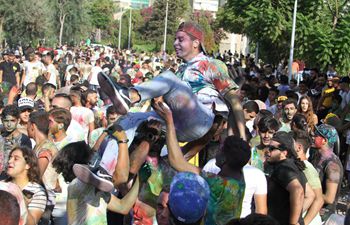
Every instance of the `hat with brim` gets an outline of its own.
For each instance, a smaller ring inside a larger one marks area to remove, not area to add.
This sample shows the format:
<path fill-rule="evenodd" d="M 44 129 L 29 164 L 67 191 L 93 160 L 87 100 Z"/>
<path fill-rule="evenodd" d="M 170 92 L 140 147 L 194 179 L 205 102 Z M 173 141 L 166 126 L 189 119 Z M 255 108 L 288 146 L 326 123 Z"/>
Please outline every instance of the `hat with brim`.
<path fill-rule="evenodd" d="M 34 101 L 31 99 L 27 97 L 24 97 L 19 99 L 17 105 L 18 103 L 18 107 L 20 111 L 22 111 L 28 109 L 33 110 L 34 108 Z"/>
<path fill-rule="evenodd" d="M 197 24 L 193 22 L 184 22 L 180 24 L 177 31 L 181 31 L 184 32 L 193 38 L 199 40 L 200 44 L 201 50 L 204 54 L 207 54 L 204 44 L 204 33 L 201 27 Z"/>
<path fill-rule="evenodd" d="M 333 147 L 334 143 L 336 143 L 338 139 L 338 134 L 335 128 L 332 126 L 328 124 L 322 124 L 318 126 L 315 126 L 315 133 L 316 137 L 317 135 L 322 137 L 327 140 L 329 146 L 332 147 Z"/>

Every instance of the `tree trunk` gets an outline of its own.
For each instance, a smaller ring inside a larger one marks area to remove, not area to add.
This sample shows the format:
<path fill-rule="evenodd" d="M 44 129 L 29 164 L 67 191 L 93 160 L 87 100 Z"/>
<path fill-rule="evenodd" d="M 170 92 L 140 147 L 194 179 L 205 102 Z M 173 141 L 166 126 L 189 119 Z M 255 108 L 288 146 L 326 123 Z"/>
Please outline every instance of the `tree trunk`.
<path fill-rule="evenodd" d="M 66 14 L 63 14 L 62 18 L 61 16 L 60 19 L 60 26 L 59 41 L 59 46 L 62 46 L 62 39 L 64 26 Z"/>
<path fill-rule="evenodd" d="M 3 25 L 4 21 L 4 17 L 0 17 L 0 47 L 5 47 L 3 46 L 2 46 L 4 38 Z"/>
<path fill-rule="evenodd" d="M 96 42 L 100 43 L 101 41 L 101 29 L 99 28 L 97 28 L 96 35 Z"/>

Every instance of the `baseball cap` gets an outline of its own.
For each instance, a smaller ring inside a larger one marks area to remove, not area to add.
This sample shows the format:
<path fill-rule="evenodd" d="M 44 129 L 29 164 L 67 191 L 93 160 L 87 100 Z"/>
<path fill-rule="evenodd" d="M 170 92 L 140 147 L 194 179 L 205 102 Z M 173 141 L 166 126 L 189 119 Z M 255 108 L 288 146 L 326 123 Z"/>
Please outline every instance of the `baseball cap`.
<path fill-rule="evenodd" d="M 22 111 L 26 109 L 30 109 L 33 110 L 34 108 L 34 101 L 31 99 L 27 97 L 24 97 L 19 99 L 17 105 L 18 103 L 18 107 L 20 111 Z"/>
<path fill-rule="evenodd" d="M 315 133 L 316 137 L 317 135 L 321 136 L 327 140 L 329 147 L 333 147 L 335 143 L 336 143 L 338 139 L 338 135 L 336 129 L 332 126 L 328 124 L 322 124 L 318 126 L 315 126 Z"/>
<path fill-rule="evenodd" d="M 204 54 L 206 54 L 206 51 L 204 45 L 204 32 L 201 27 L 197 24 L 193 22 L 187 21 L 189 22 L 182 22 L 179 26 L 177 32 L 180 31 L 187 33 L 190 36 L 194 38 L 199 40 L 201 48 Z"/>
<path fill-rule="evenodd" d="M 279 131 L 275 133 L 271 140 L 275 141 L 281 144 L 281 147 L 286 149 L 289 152 L 293 150 L 294 150 L 294 143 L 293 136 L 291 134 L 284 131 Z"/>
<path fill-rule="evenodd" d="M 200 176 L 196 174 L 188 172 L 180 172 L 174 176 L 170 186 L 169 199 L 169 207 L 172 214 L 178 221 L 185 223 L 193 223 L 199 220 L 204 216 L 207 206 L 209 200 L 210 192 L 209 186 L 207 182 Z"/>
<path fill-rule="evenodd" d="M 288 99 L 288 97 L 286 96 L 279 96 L 277 99 L 278 102 L 282 102 Z"/>

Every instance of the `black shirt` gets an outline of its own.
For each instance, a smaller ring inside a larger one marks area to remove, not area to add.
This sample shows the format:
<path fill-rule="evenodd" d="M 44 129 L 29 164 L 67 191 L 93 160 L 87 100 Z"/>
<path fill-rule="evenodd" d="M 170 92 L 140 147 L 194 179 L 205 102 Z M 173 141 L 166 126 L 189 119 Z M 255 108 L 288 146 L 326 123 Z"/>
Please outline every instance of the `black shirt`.
<path fill-rule="evenodd" d="M 268 214 L 274 218 L 282 225 L 288 225 L 290 216 L 290 206 L 289 193 L 287 189 L 288 184 L 295 179 L 298 179 L 305 192 L 305 186 L 307 181 L 302 171 L 299 170 L 295 164 L 292 159 L 286 159 L 275 164 L 271 165 L 272 169 L 271 175 L 267 177 L 268 185 L 268 193 L 267 200 L 268 210 Z M 303 223 L 302 215 L 300 215 L 299 222 L 300 224 L 304 224 Z"/>
<path fill-rule="evenodd" d="M 9 62 L 5 61 L 0 63 L 0 69 L 3 73 L 2 75 L 2 79 L 3 81 L 11 83 L 12 85 L 16 85 L 17 84 L 16 79 L 16 73 L 19 72 L 20 72 L 20 66 L 19 64 L 14 62 Z"/>

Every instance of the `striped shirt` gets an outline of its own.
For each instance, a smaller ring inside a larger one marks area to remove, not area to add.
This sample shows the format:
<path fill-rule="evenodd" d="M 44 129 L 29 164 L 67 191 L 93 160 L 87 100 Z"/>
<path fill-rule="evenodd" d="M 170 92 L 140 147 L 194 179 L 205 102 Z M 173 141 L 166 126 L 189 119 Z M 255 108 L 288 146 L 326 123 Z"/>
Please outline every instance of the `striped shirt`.
<path fill-rule="evenodd" d="M 26 195 L 26 192 L 30 192 L 33 193 L 32 197 L 28 199 L 30 199 L 30 201 L 28 205 L 28 210 L 39 210 L 43 212 L 44 212 L 47 204 L 47 194 L 45 189 L 40 185 L 36 183 L 29 182 L 23 189 L 22 191 L 25 195 L 25 196 L 29 197 L 30 196 Z"/>

